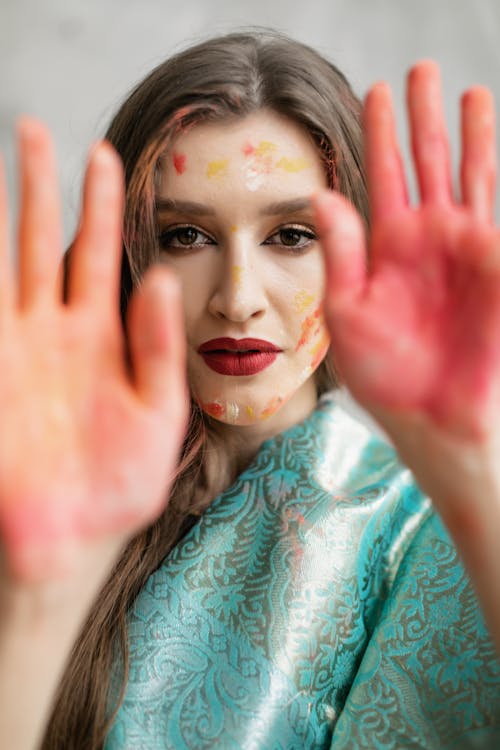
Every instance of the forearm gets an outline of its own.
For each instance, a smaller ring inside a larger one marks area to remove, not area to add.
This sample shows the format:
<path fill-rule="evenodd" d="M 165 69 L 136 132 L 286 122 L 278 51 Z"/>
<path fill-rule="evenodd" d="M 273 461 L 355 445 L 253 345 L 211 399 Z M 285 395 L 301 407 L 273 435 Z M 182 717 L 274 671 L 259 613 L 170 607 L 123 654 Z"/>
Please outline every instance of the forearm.
<path fill-rule="evenodd" d="M 22 585 L 3 580 L 0 591 L 0 747 L 21 750 L 34 750 L 39 747 L 42 740 L 57 689 L 70 653 L 92 605 L 110 569 L 110 564 L 93 565 L 76 575 L 68 576 L 68 580 L 35 586 Z M 104 562 L 100 557 L 99 564 Z"/>
<path fill-rule="evenodd" d="M 449 503 L 447 498 L 436 498 L 434 503 L 455 543 L 476 592 L 487 625 L 495 644 L 498 655 L 500 656 L 500 491 L 480 485 L 469 500 L 461 498 L 456 503 Z"/>
<path fill-rule="evenodd" d="M 500 656 L 500 462 L 500 438 L 493 432 L 484 440 L 475 441 L 447 434 L 424 415 L 375 408 L 370 410 L 392 440 L 404 464 L 408 466 L 425 494 L 432 499 L 435 508 L 447 527 L 468 572 L 493 640 Z"/>

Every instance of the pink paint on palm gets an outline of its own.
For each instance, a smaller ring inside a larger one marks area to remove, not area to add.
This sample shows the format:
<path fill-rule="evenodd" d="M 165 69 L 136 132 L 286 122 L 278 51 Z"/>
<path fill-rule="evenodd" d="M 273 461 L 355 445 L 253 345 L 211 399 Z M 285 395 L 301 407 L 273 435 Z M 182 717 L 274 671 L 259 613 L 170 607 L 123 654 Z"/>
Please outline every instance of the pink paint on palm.
<path fill-rule="evenodd" d="M 244 155 L 248 157 L 249 156 L 253 155 L 255 152 L 255 148 L 252 144 L 248 143 L 247 143 L 243 146 L 242 150 Z"/>
<path fill-rule="evenodd" d="M 173 153 L 173 161 L 175 169 L 178 175 L 182 175 L 185 171 L 187 158 L 185 154 Z"/>

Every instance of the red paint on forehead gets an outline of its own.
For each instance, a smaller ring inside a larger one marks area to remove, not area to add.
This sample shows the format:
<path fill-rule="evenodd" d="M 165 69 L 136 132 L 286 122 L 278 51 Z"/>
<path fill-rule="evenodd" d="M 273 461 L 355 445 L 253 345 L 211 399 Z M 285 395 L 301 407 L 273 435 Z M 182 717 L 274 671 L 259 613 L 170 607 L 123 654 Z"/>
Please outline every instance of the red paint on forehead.
<path fill-rule="evenodd" d="M 173 161 L 175 169 L 178 175 L 182 175 L 186 168 L 186 163 L 187 159 L 186 155 L 174 152 L 173 157 Z"/>
<path fill-rule="evenodd" d="M 250 156 L 255 153 L 255 148 L 252 144 L 248 143 L 246 144 L 245 144 L 242 150 L 244 155 L 246 156 Z"/>

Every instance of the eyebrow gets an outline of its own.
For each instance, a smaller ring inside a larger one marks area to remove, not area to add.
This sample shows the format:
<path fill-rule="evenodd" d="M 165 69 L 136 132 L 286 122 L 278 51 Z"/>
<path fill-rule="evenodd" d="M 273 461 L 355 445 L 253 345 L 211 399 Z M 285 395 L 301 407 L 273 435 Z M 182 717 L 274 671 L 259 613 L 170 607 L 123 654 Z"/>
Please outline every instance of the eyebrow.
<path fill-rule="evenodd" d="M 181 201 L 165 198 L 157 198 L 155 202 L 155 206 L 158 211 L 166 211 L 203 216 L 210 215 L 215 215 L 215 211 L 206 205 L 190 201 Z"/>
<path fill-rule="evenodd" d="M 306 197 L 301 197 L 295 199 L 276 202 L 267 205 L 262 212 L 265 215 L 292 214 L 311 208 L 310 198 Z"/>
<path fill-rule="evenodd" d="M 181 213 L 200 216 L 212 216 L 216 214 L 215 210 L 210 207 L 203 204 L 191 201 L 181 201 L 168 198 L 156 198 L 155 205 L 157 211 Z M 267 216 L 289 214 L 297 213 L 304 210 L 310 209 L 311 206 L 309 197 L 301 197 L 295 199 L 273 202 L 265 206 L 261 213 Z"/>

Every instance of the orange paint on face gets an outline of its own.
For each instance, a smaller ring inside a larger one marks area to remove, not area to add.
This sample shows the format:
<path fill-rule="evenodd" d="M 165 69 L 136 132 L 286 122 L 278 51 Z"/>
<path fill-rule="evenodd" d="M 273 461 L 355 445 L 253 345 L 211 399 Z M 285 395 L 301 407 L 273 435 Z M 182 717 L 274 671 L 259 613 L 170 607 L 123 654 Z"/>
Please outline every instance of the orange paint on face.
<path fill-rule="evenodd" d="M 301 335 L 295 349 L 297 351 L 308 342 L 313 335 L 318 332 L 323 322 L 323 302 L 315 311 L 304 320 L 302 324 Z"/>
<path fill-rule="evenodd" d="M 184 154 L 174 152 L 173 157 L 173 161 L 175 169 L 177 174 L 181 175 L 186 171 L 186 166 L 187 156 Z"/>
<path fill-rule="evenodd" d="M 213 402 L 207 403 L 200 402 L 200 405 L 204 412 L 215 418 L 219 418 L 223 417 L 225 413 L 225 409 L 221 404 L 217 402 Z"/>
<path fill-rule="evenodd" d="M 311 370 L 314 371 L 324 358 L 328 350 L 330 343 L 330 338 L 328 332 L 325 330 L 322 336 L 315 346 L 310 350 L 310 354 L 311 354 L 313 358 L 311 362 Z"/>
<path fill-rule="evenodd" d="M 271 416 L 278 411 L 283 402 L 283 397 L 279 396 L 274 396 L 271 400 L 268 405 L 261 414 L 260 418 L 265 419 Z"/>
<path fill-rule="evenodd" d="M 267 174 L 271 172 L 275 165 L 275 158 L 278 148 L 276 144 L 270 141 L 260 141 L 256 147 L 252 146 L 246 155 L 251 158 L 250 167 L 251 172 L 257 174 Z"/>

